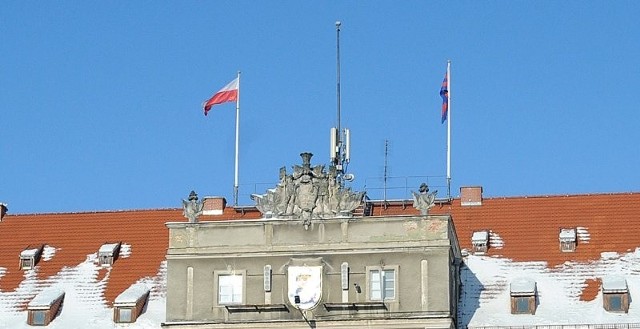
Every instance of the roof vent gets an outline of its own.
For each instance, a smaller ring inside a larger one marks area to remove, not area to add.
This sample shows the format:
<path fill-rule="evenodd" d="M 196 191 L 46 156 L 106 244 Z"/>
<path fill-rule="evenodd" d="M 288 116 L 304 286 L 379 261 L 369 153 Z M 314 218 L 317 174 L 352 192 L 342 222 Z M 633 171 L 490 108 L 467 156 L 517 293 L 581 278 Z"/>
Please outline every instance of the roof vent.
<path fill-rule="evenodd" d="M 98 260 L 100 265 L 105 266 L 111 266 L 117 259 L 119 255 L 121 246 L 121 241 L 116 243 L 106 243 L 102 245 L 99 249 L 98 254 Z"/>
<path fill-rule="evenodd" d="M 560 250 L 563 252 L 573 252 L 576 250 L 576 246 L 577 236 L 575 228 L 561 228 L 559 234 Z"/>
<path fill-rule="evenodd" d="M 203 215 L 222 215 L 226 206 L 226 200 L 224 197 L 212 196 L 208 196 L 203 198 Z"/>
<path fill-rule="evenodd" d="M 471 187 L 461 187 L 460 190 L 461 206 L 482 206 L 482 198 L 483 188 L 480 186 L 473 186 Z"/>
<path fill-rule="evenodd" d="M 486 253 L 488 249 L 489 243 L 489 232 L 488 230 L 485 230 L 481 231 L 477 231 L 473 232 L 472 238 L 472 242 L 474 254 L 482 255 Z"/>

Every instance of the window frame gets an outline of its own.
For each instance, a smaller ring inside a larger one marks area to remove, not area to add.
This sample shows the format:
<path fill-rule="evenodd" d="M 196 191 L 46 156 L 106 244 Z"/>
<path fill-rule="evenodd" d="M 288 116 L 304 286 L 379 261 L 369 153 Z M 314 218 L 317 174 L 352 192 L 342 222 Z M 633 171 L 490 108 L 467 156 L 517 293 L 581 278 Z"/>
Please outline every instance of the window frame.
<path fill-rule="evenodd" d="M 236 305 L 241 305 L 245 304 L 246 298 L 246 270 L 237 270 L 233 271 L 218 271 L 214 272 L 214 292 L 215 296 L 214 301 L 217 306 Z M 227 277 L 229 276 L 239 276 L 241 281 L 240 288 L 241 290 L 239 294 L 231 293 L 231 302 L 224 302 L 220 300 L 221 295 L 220 290 L 221 277 Z M 234 300 L 234 296 L 238 295 L 241 299 L 238 301 Z"/>
<path fill-rule="evenodd" d="M 20 269 L 23 270 L 30 270 L 34 268 L 34 258 L 30 257 L 26 257 L 22 258 L 21 256 L 20 261 Z"/>
<path fill-rule="evenodd" d="M 399 299 L 399 288 L 398 290 L 399 282 L 399 266 L 367 266 L 366 269 L 367 295 L 367 300 L 377 302 L 397 302 Z M 389 273 L 393 273 L 393 285 L 392 290 L 393 296 L 389 297 L 386 293 L 389 289 L 385 282 L 387 282 L 385 279 L 387 271 Z M 373 296 L 374 272 L 378 272 L 377 276 L 380 278 L 379 283 L 380 286 L 375 291 L 379 292 L 380 296 L 379 298 Z"/>
<path fill-rule="evenodd" d="M 44 326 L 48 325 L 47 321 L 47 317 L 49 310 L 30 310 L 31 314 L 31 321 L 30 325 L 37 326 Z M 41 317 L 40 319 L 38 316 L 39 314 Z M 41 320 L 41 322 L 38 321 Z"/>
<path fill-rule="evenodd" d="M 618 313 L 628 313 L 629 303 L 628 292 L 617 292 L 615 293 L 603 292 L 603 300 L 604 308 L 607 312 Z M 613 308 L 612 301 L 613 298 L 619 299 L 620 303 L 619 308 Z"/>
<path fill-rule="evenodd" d="M 134 307 L 117 307 L 116 322 L 119 323 L 133 323 L 135 322 L 134 317 Z M 128 320 L 123 320 L 122 317 L 123 312 L 121 311 L 127 311 L 129 312 L 129 316 Z"/>
<path fill-rule="evenodd" d="M 515 296 L 511 296 L 512 302 L 512 314 L 535 314 L 535 295 L 517 295 Z M 525 302 L 526 304 L 527 308 L 521 308 Z"/>

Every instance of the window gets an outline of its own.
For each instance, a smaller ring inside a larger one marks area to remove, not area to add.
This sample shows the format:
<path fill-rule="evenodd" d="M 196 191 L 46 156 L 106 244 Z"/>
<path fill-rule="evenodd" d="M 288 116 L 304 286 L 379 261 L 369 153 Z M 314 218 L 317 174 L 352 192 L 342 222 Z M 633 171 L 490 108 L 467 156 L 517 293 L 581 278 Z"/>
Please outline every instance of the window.
<path fill-rule="evenodd" d="M 369 293 L 369 298 L 371 301 L 375 301 L 396 300 L 396 269 L 384 268 L 370 268 L 368 271 Z"/>
<path fill-rule="evenodd" d="M 26 270 L 32 269 L 33 265 L 32 264 L 32 259 L 30 258 L 22 258 L 21 261 L 21 269 Z"/>
<path fill-rule="evenodd" d="M 625 278 L 618 276 L 611 276 L 602 278 L 602 286 L 604 309 L 609 312 L 614 312 L 627 313 L 629 308 L 629 293 Z"/>
<path fill-rule="evenodd" d="M 517 278 L 512 281 L 510 285 L 511 305 L 511 314 L 535 314 L 536 308 L 536 296 L 537 288 L 534 280 L 527 278 Z"/>
<path fill-rule="evenodd" d="M 239 274 L 220 274 L 218 277 L 218 304 L 241 304 L 243 295 L 243 275 Z"/>
<path fill-rule="evenodd" d="M 530 297 L 513 297 L 515 302 L 514 314 L 515 313 L 521 314 L 524 313 L 531 313 L 530 308 Z"/>
<path fill-rule="evenodd" d="M 131 323 L 132 321 L 132 316 L 133 312 L 132 308 L 118 308 L 118 322 L 121 323 Z"/>
<path fill-rule="evenodd" d="M 34 310 L 36 311 L 32 311 L 32 324 L 35 325 L 46 325 L 46 315 L 47 311 L 45 310 Z"/>

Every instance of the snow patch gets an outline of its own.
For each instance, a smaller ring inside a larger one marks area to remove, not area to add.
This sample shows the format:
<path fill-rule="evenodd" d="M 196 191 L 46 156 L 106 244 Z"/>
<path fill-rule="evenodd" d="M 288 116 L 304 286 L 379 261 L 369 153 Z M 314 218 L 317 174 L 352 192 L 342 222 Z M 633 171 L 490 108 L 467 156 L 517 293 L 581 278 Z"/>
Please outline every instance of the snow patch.
<path fill-rule="evenodd" d="M 120 250 L 119 257 L 123 258 L 127 258 L 130 257 L 132 251 L 131 250 L 131 245 L 129 244 L 123 243 L 120 248 Z"/>
<path fill-rule="evenodd" d="M 44 261 L 48 261 L 52 259 L 58 249 L 57 249 L 54 247 L 47 245 L 43 248 L 42 259 Z"/>

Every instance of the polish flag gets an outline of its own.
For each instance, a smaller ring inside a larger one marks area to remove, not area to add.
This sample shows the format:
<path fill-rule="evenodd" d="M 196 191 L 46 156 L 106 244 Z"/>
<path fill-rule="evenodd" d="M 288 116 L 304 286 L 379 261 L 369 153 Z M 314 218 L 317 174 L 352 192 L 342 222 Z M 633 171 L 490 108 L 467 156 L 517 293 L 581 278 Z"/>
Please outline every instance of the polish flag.
<path fill-rule="evenodd" d="M 239 84 L 239 77 L 233 80 L 219 91 L 214 94 L 210 99 L 203 103 L 203 107 L 205 116 L 206 116 L 213 105 L 215 105 L 227 102 L 237 101 L 238 96 Z"/>

